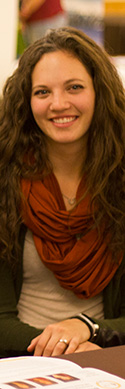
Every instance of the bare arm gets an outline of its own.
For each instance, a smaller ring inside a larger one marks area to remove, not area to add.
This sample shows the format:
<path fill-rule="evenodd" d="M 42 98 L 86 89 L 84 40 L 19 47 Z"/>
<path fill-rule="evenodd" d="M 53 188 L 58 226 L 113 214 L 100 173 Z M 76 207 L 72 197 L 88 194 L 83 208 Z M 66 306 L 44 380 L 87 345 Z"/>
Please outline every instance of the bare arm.
<path fill-rule="evenodd" d="M 21 21 L 23 22 L 27 21 L 30 16 L 36 11 L 38 10 L 41 5 L 43 5 L 46 0 L 23 0 L 22 3 L 21 9 L 19 14 L 20 16 Z"/>

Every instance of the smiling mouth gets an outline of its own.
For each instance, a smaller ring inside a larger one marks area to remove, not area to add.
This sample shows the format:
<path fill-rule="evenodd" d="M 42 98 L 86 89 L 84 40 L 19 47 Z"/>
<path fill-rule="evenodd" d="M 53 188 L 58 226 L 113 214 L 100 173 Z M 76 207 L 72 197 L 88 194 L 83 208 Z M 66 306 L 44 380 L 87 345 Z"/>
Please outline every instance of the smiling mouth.
<path fill-rule="evenodd" d="M 72 116 L 70 117 L 66 117 L 54 118 L 50 120 L 53 122 L 59 124 L 64 124 L 72 122 L 76 120 L 77 118 L 77 116 Z"/>

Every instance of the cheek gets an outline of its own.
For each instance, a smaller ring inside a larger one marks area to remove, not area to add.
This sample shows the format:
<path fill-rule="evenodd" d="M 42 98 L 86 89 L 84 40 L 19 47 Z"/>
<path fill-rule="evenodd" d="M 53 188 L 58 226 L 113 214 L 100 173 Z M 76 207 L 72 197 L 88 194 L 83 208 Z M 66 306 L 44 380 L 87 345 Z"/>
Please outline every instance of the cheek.
<path fill-rule="evenodd" d="M 95 93 L 94 92 L 89 95 L 88 96 L 87 100 L 86 101 L 86 110 L 90 116 L 94 116 L 93 115 L 95 107 Z"/>
<path fill-rule="evenodd" d="M 31 109 L 34 117 L 41 117 L 45 114 L 46 108 L 44 103 L 39 100 L 36 101 L 35 99 L 31 99 Z"/>
<path fill-rule="evenodd" d="M 95 105 L 94 100 L 93 102 L 89 101 L 86 101 L 86 102 L 79 104 L 79 109 L 82 114 L 83 112 L 83 115 L 87 115 L 88 117 L 88 118 L 93 116 Z"/>
<path fill-rule="evenodd" d="M 93 89 L 92 91 L 85 92 L 87 93 L 83 95 L 81 99 L 79 99 L 78 104 L 78 106 L 79 110 L 85 114 L 85 113 L 89 115 L 92 115 L 94 111 L 95 105 L 95 93 Z"/>

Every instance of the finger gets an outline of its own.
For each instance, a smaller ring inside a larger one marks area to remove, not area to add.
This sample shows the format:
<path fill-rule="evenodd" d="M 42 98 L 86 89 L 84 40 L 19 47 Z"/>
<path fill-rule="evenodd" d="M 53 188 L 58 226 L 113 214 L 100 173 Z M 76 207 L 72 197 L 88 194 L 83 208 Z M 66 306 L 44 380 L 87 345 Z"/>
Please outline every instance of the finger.
<path fill-rule="evenodd" d="M 67 354 L 74 353 L 77 348 L 78 348 L 79 344 L 79 339 L 77 338 L 73 338 L 70 342 L 68 347 L 67 348 L 64 353 Z"/>
<path fill-rule="evenodd" d="M 75 353 L 80 352 L 86 351 L 90 351 L 100 349 L 100 347 L 99 346 L 88 341 L 86 342 L 85 342 L 79 345 L 77 349 L 76 348 Z"/>
<path fill-rule="evenodd" d="M 47 343 L 45 347 L 43 352 L 43 356 L 47 356 L 46 357 L 50 356 L 55 355 L 54 352 L 54 351 L 57 346 L 59 342 L 58 338 L 56 334 L 53 334 Z M 63 347 L 59 347 L 63 350 L 64 349 L 64 345 L 62 344 L 60 345 Z M 59 354 L 60 356 L 60 353 Z"/>
<path fill-rule="evenodd" d="M 32 340 L 28 347 L 27 348 L 28 351 L 31 352 L 33 351 L 41 335 L 37 336 L 36 338 L 32 339 Z"/>
<path fill-rule="evenodd" d="M 34 356 L 43 356 L 44 355 L 45 357 L 44 350 L 46 347 L 47 342 L 48 344 L 48 340 L 46 340 L 46 343 L 42 341 L 44 340 L 40 338 L 35 347 L 34 354 Z M 49 356 L 50 356 L 49 352 L 48 355 Z"/>
<path fill-rule="evenodd" d="M 55 346 L 55 347 L 53 351 L 51 356 L 58 356 L 64 354 L 66 349 L 67 349 L 68 346 L 69 345 L 64 342 L 60 342 L 60 339 Z"/>
<path fill-rule="evenodd" d="M 32 352 L 34 349 L 34 355 L 38 355 L 41 356 L 43 352 L 44 348 L 45 347 L 47 342 L 48 342 L 50 335 L 50 330 L 51 329 L 47 328 L 41 333 L 42 334 L 33 339 L 32 340 L 30 344 L 27 348 L 28 352 Z"/>
<path fill-rule="evenodd" d="M 45 339 L 47 340 L 45 345 L 44 348 L 43 352 L 43 356 L 60 355 L 62 354 L 67 346 L 65 343 L 66 342 L 60 342 L 59 343 L 60 339 L 64 339 L 64 341 L 67 337 L 65 335 L 61 335 L 64 334 L 64 330 L 65 328 L 64 323 L 56 323 L 56 324 L 48 326 L 44 331 L 43 334 L 45 336 L 47 332 L 47 328 L 49 328 L 50 332 L 48 333 L 50 334 L 49 339 Z M 37 351 L 37 348 L 36 349 Z"/>
<path fill-rule="evenodd" d="M 38 340 L 35 346 L 34 356 L 39 356 L 43 355 L 44 351 L 46 347 L 46 346 L 50 340 L 52 335 L 52 326 L 50 325 L 48 326 L 47 326 L 40 336 L 39 335 Z"/>

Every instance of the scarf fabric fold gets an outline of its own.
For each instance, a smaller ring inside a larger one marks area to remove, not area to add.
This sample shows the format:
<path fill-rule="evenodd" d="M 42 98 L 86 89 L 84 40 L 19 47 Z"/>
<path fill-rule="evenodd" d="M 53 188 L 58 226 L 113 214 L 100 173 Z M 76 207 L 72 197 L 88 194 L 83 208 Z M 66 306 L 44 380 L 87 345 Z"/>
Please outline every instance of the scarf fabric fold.
<path fill-rule="evenodd" d="M 45 266 L 52 271 L 62 287 L 71 290 L 80 298 L 90 298 L 100 293 L 108 284 L 114 275 L 122 260 L 121 254 L 117 263 L 113 261 L 111 252 L 108 249 L 108 243 L 99 237 L 96 229 L 89 230 L 93 223 L 93 218 L 90 212 L 90 197 L 89 193 L 71 212 L 66 210 L 60 188 L 55 176 L 52 172 L 41 181 L 31 181 L 23 179 L 21 183 L 22 191 L 25 199 L 22 203 L 22 216 L 24 224 L 32 231 L 35 245 L 38 253 Z M 85 191 L 85 184 L 84 179 L 82 179 L 77 192 L 76 198 L 79 199 Z"/>

